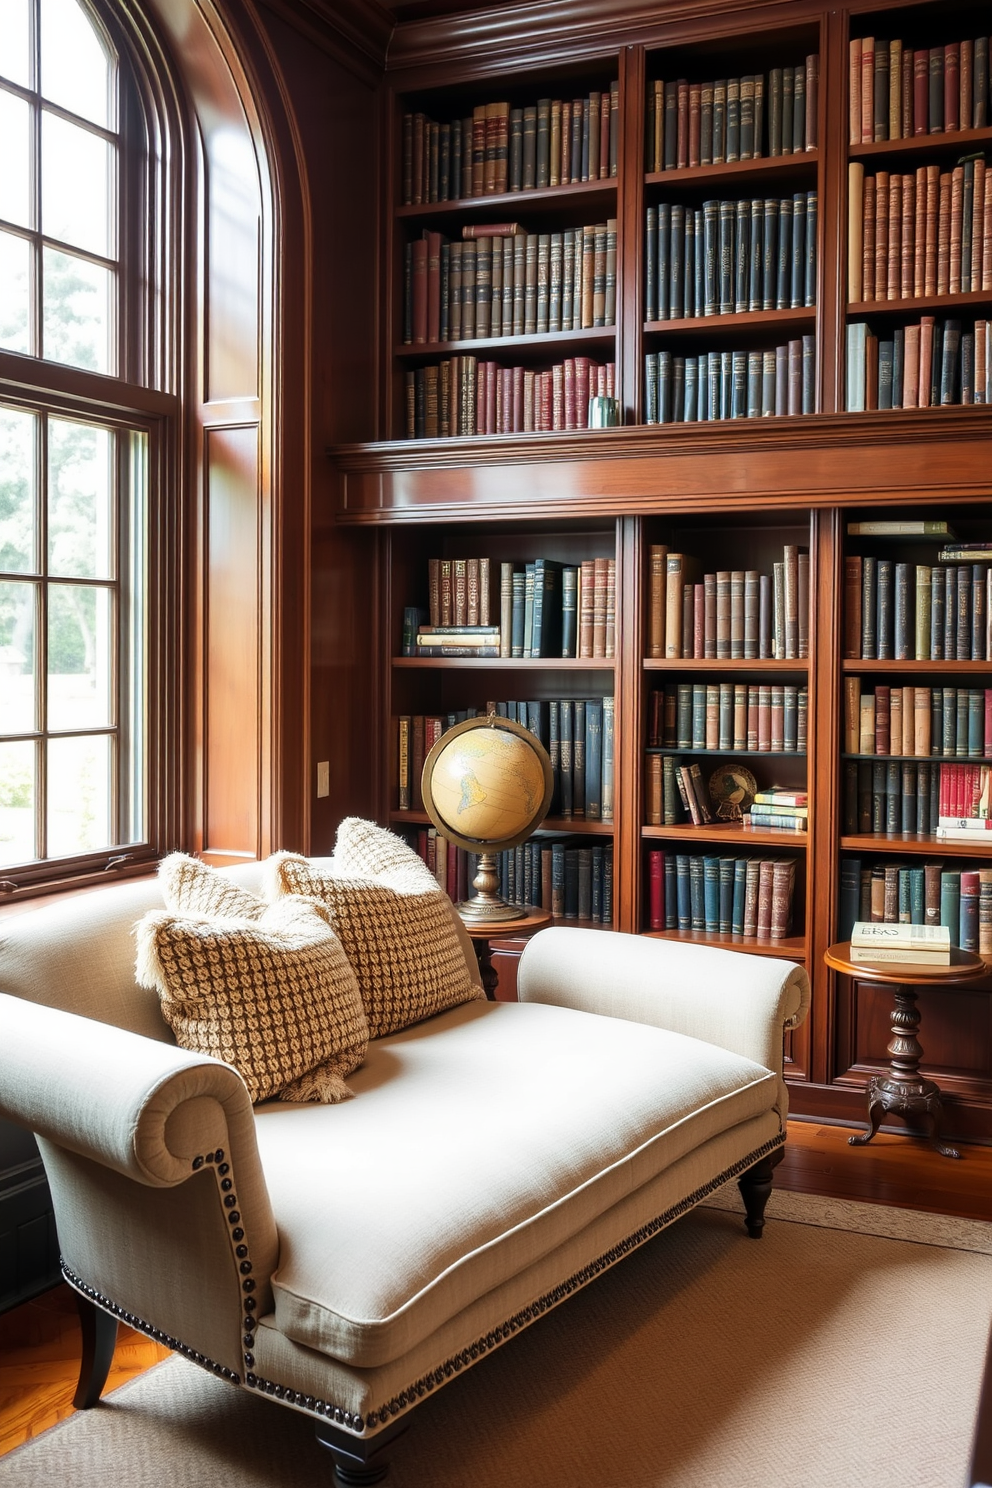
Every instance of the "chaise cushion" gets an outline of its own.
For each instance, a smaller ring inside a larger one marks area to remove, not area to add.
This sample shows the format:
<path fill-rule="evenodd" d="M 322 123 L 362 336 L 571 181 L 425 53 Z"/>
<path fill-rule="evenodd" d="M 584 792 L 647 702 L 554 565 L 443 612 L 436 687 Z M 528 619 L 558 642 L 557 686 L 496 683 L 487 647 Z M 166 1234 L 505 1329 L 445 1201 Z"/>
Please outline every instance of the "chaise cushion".
<path fill-rule="evenodd" d="M 345 1106 L 316 1110 L 266 1106 L 257 1112 L 258 1143 L 280 1235 L 280 1264 L 273 1277 L 276 1326 L 292 1340 L 360 1367 L 373 1367 L 398 1358 L 480 1296 L 520 1273 L 674 1163 L 724 1131 L 757 1118 L 766 1140 L 778 1134 L 775 1074 L 726 1050 L 653 1027 L 542 1004 L 472 1002 L 370 1045 L 367 1061 L 351 1082 L 358 1098 Z M 714 1176 L 703 1163 L 700 1184 Z"/>
<path fill-rule="evenodd" d="M 485 996 L 469 969 L 451 903 L 418 855 L 394 834 L 355 818 L 342 822 L 329 871 L 321 871 L 300 855 L 283 853 L 271 860 L 270 893 L 306 895 L 323 902 L 357 977 L 372 1039 L 394 1032 L 458 1004 Z"/>
<path fill-rule="evenodd" d="M 222 1060 L 238 1069 L 254 1102 L 278 1095 L 283 1100 L 337 1102 L 351 1095 L 343 1079 L 361 1063 L 368 1044 L 368 1026 L 354 974 L 321 906 L 296 898 L 287 898 L 266 909 L 260 919 L 179 914 L 168 910 L 148 912 L 137 926 L 138 954 L 136 972 L 139 984 L 159 991 L 163 1014 L 181 1046 Z"/>

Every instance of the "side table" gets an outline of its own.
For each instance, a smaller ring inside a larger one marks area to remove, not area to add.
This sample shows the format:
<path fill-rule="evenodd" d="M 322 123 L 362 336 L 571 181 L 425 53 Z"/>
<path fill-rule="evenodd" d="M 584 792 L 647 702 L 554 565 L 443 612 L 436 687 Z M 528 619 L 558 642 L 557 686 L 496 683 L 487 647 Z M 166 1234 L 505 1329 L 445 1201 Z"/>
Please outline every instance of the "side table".
<path fill-rule="evenodd" d="M 490 942 L 494 939 L 528 937 L 551 924 L 553 917 L 551 912 L 535 906 L 527 906 L 525 915 L 513 920 L 473 922 L 462 920 L 465 928 L 473 943 L 479 966 L 482 983 L 487 999 L 495 1001 L 495 991 L 499 980 L 497 971 L 493 968 Z"/>
<path fill-rule="evenodd" d="M 943 1114 L 939 1085 L 918 1073 L 923 1050 L 916 1033 L 922 1020 L 917 1006 L 918 988 L 951 988 L 989 973 L 989 969 L 981 955 L 952 946 L 950 964 L 931 967 L 917 963 L 879 962 L 852 960 L 850 941 L 832 945 L 823 953 L 826 965 L 858 980 L 891 986 L 895 1005 L 891 1014 L 891 1039 L 887 1047 L 890 1063 L 888 1074 L 872 1076 L 868 1089 L 868 1131 L 848 1138 L 851 1145 L 863 1145 L 873 1139 L 886 1112 L 920 1119 L 924 1123 L 928 1142 L 942 1155 L 958 1159 L 961 1153 L 939 1140 Z"/>

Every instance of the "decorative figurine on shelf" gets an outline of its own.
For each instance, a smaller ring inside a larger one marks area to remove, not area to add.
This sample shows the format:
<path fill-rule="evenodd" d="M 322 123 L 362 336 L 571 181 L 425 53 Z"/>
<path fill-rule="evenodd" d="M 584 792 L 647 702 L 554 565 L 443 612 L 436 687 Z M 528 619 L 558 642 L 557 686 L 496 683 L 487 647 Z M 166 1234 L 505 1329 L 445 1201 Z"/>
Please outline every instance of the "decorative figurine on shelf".
<path fill-rule="evenodd" d="M 757 791 L 757 781 L 747 766 L 734 762 L 722 765 L 709 778 L 709 794 L 715 805 L 715 816 L 722 821 L 739 821 L 752 805 Z"/>

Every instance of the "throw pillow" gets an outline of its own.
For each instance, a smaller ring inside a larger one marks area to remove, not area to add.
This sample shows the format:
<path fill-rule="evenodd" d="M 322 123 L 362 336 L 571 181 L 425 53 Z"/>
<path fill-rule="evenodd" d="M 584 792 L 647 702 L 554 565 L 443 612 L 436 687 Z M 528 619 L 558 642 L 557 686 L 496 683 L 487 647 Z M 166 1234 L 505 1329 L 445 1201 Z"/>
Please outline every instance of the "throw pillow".
<path fill-rule="evenodd" d="M 323 907 L 294 897 L 265 908 L 261 918 L 217 918 L 166 911 L 150 911 L 137 925 L 137 981 L 160 992 L 162 1011 L 180 1046 L 216 1057 L 235 1067 L 246 1082 L 253 1103 L 277 1096 L 286 1101 L 338 1102 L 351 1096 L 343 1079 L 364 1060 L 368 1042 L 368 1026 L 355 976 Z"/>
<path fill-rule="evenodd" d="M 252 920 L 259 920 L 266 909 L 266 901 L 239 886 L 224 874 L 197 859 L 182 853 L 173 853 L 159 862 L 158 875 L 166 906 L 175 911 L 213 917 L 233 917 Z"/>
<path fill-rule="evenodd" d="M 392 1033 L 463 1002 L 485 997 L 476 975 L 470 972 L 450 901 L 417 855 L 402 840 L 370 823 L 350 819 L 342 823 L 329 869 L 319 870 L 301 856 L 285 853 L 270 859 L 270 892 L 304 895 L 323 901 L 358 980 L 372 1038 Z"/>

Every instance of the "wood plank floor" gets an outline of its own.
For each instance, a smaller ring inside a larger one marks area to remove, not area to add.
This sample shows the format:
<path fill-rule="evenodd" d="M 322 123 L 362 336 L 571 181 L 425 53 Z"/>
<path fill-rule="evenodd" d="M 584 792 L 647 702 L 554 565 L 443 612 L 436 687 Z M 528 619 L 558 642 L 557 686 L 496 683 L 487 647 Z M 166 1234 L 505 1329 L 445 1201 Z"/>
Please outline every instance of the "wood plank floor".
<path fill-rule="evenodd" d="M 992 1147 L 964 1147 L 960 1162 L 942 1157 L 918 1139 L 880 1132 L 866 1148 L 852 1148 L 847 1144 L 852 1128 L 791 1120 L 785 1158 L 776 1170 L 775 1185 L 794 1191 L 885 1204 L 975 1219 L 992 1220 Z M 79 1328 L 71 1291 L 64 1284 L 0 1317 L 0 1455 L 71 1414 L 79 1360 Z M 169 1351 L 121 1324 L 112 1373 L 107 1388 L 112 1389 L 166 1357 Z"/>

